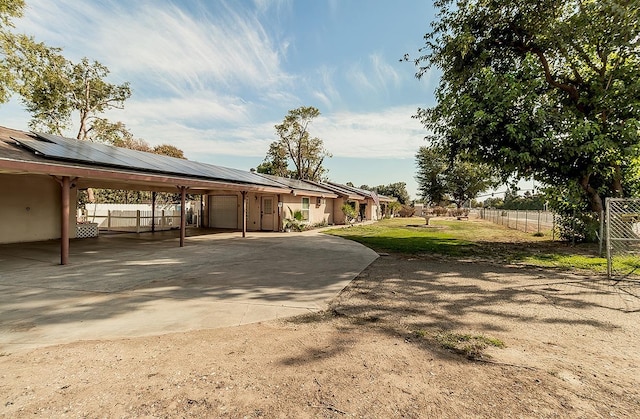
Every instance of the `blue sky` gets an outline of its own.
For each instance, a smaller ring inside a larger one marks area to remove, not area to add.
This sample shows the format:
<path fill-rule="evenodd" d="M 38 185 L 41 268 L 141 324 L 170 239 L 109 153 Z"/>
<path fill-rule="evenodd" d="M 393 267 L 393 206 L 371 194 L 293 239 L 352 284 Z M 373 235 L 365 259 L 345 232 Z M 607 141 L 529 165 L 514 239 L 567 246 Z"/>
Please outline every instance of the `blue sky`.
<path fill-rule="evenodd" d="M 418 107 L 433 105 L 437 74 L 431 74 L 419 81 L 415 77 L 415 66 L 398 60 L 406 53 L 416 54 L 433 17 L 432 2 L 421 0 L 365 0 L 231 1 L 109 0 L 97 1 L 59 0 L 26 0 L 25 16 L 15 22 L 18 29 L 51 46 L 61 47 L 65 56 L 75 62 L 84 57 L 101 62 L 111 70 L 109 81 L 115 83 L 130 82 L 133 93 L 123 109 L 107 113 L 108 119 L 123 121 L 134 135 L 152 144 L 169 143 L 181 148 L 189 159 L 247 170 L 261 163 L 271 142 L 276 140 L 274 125 L 280 123 L 289 110 L 302 106 L 316 106 L 322 114 L 310 127 L 311 135 L 320 137 L 333 155 L 326 163 L 329 178 L 336 182 L 374 185 L 405 182 L 413 198 L 417 193 L 414 156 L 426 133 L 419 122 L 411 118 Z M 26 130 L 29 117 L 15 98 L 8 104 L 0 105 L 0 124 Z"/>

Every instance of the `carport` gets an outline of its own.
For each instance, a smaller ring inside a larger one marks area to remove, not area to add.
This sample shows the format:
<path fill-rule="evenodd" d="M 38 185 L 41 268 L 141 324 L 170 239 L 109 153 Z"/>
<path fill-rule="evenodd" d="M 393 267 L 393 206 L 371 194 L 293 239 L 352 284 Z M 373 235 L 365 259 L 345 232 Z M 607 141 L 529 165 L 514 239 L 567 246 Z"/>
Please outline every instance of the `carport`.
<path fill-rule="evenodd" d="M 75 202 L 75 193 L 78 189 L 93 188 L 136 190 L 174 193 L 178 191 L 181 197 L 180 247 L 184 246 L 186 234 L 185 215 L 185 197 L 187 193 L 206 195 L 216 192 L 241 193 L 243 221 L 242 235 L 246 237 L 246 193 L 288 194 L 292 191 L 275 182 L 253 173 L 143 152 L 118 148 L 95 143 L 78 141 L 52 135 L 29 133 L 0 127 L 0 175 L 34 178 L 37 183 L 56 181 L 59 185 L 59 206 L 60 265 L 69 263 L 69 245 L 75 213 L 71 209 Z M 53 201 L 42 205 L 56 205 Z M 25 211 L 30 212 L 31 207 L 26 207 Z M 14 220 L 18 223 L 28 221 Z"/>

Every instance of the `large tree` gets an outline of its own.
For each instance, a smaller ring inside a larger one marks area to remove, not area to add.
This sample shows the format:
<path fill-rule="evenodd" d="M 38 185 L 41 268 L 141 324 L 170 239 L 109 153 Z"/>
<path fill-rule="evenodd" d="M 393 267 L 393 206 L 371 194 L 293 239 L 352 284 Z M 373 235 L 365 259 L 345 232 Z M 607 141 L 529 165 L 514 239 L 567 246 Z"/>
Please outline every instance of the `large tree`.
<path fill-rule="evenodd" d="M 323 141 L 319 138 L 311 136 L 308 130 L 312 120 L 320 116 L 320 112 L 317 108 L 304 106 L 289 111 L 282 123 L 275 126 L 279 139 L 271 144 L 265 160 L 258 168 L 258 172 L 269 173 L 304 180 L 321 181 L 326 171 L 323 165 L 324 159 L 332 156 L 324 147 Z M 294 165 L 293 170 L 288 170 L 289 162 Z"/>
<path fill-rule="evenodd" d="M 423 198 L 429 205 L 445 205 L 453 201 L 459 209 L 466 202 L 476 198 L 479 193 L 495 185 L 497 180 L 492 169 L 489 165 L 465 160 L 460 156 L 456 156 L 452 159 L 448 159 L 447 154 L 435 147 L 426 147 L 422 146 L 416 155 L 416 162 L 418 169 L 416 179 Z"/>
<path fill-rule="evenodd" d="M 12 51 L 20 36 L 13 33 L 13 19 L 21 17 L 23 13 L 24 5 L 24 0 L 0 0 L 0 103 L 4 103 L 8 101 L 16 90 L 16 82 L 14 73 L 11 70 L 10 64 L 7 60 L 7 55 Z"/>
<path fill-rule="evenodd" d="M 406 182 L 397 182 L 386 185 L 380 185 L 372 187 L 365 185 L 360 186 L 360 189 L 363 189 L 373 191 L 380 195 L 391 197 L 395 197 L 401 205 L 408 205 L 410 202 L 410 196 L 406 188 Z"/>
<path fill-rule="evenodd" d="M 423 77 L 433 65 L 443 71 L 436 94 L 437 106 L 419 110 L 417 115 L 431 133 L 431 140 L 448 151 L 450 156 L 463 154 L 477 161 L 489 162 L 504 176 L 529 177 L 550 185 L 576 185 L 593 211 L 601 211 L 605 196 L 623 196 L 631 190 L 630 182 L 640 151 L 640 2 L 629 0 L 512 0 L 508 2 L 497 0 L 439 0 L 434 3 L 440 9 L 432 31 L 425 36 L 426 44 L 415 63 L 418 67 L 417 77 Z"/>
<path fill-rule="evenodd" d="M 24 6 L 24 0 L 0 0 L 0 103 L 7 101 L 14 92 L 19 94 L 26 109 L 32 115 L 31 128 L 61 135 L 73 125 L 72 116 L 77 115 L 76 121 L 78 128 L 76 139 L 89 139 L 94 121 L 98 121 L 99 115 L 110 109 L 123 107 L 124 101 L 130 97 L 131 91 L 128 82 L 118 85 L 112 84 L 106 81 L 109 71 L 107 67 L 96 61 L 91 62 L 85 57 L 78 63 L 73 63 L 64 57 L 60 48 L 50 47 L 25 34 L 17 34 L 13 32 L 12 18 L 21 17 Z"/>

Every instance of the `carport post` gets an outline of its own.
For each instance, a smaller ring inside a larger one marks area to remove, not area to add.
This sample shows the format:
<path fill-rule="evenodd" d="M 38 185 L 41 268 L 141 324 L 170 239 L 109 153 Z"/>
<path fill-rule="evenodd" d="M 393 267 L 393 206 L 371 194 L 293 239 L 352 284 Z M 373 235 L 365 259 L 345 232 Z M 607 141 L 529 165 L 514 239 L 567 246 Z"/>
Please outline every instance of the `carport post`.
<path fill-rule="evenodd" d="M 61 226 L 61 265 L 65 265 L 68 264 L 69 256 L 69 223 L 70 207 L 69 203 L 70 191 L 70 179 L 68 176 L 64 176 L 61 183 L 62 191 L 62 203 Z"/>
<path fill-rule="evenodd" d="M 60 179 L 54 176 L 54 179 L 61 185 L 61 260 L 60 264 L 64 265 L 68 264 L 69 256 L 69 229 L 70 207 L 70 189 L 74 186 L 73 182 L 77 181 L 77 177 L 71 180 L 69 176 L 64 176 Z"/>
<path fill-rule="evenodd" d="M 186 190 L 187 188 L 183 186 L 179 186 L 181 197 L 180 232 L 180 247 L 184 247 L 184 242 L 186 234 L 186 219 L 185 215 L 186 195 Z"/>
<path fill-rule="evenodd" d="M 151 230 L 153 234 L 155 231 L 155 217 L 156 197 L 156 191 L 152 192 L 152 211 L 151 226 Z"/>
<path fill-rule="evenodd" d="M 247 208 L 247 193 L 246 191 L 242 191 L 242 202 L 243 200 L 242 207 L 242 218 L 243 222 L 242 233 L 242 237 L 245 238 L 246 236 L 246 232 L 247 226 L 246 222 Z"/>

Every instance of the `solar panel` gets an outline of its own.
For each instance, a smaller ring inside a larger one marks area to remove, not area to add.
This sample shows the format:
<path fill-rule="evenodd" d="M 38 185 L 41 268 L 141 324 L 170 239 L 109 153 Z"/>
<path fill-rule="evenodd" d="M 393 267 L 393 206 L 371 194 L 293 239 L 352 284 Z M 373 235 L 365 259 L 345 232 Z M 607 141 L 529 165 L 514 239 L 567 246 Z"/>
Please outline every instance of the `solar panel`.
<path fill-rule="evenodd" d="M 261 176 L 279 183 L 289 188 L 316 192 L 321 193 L 333 193 L 328 189 L 316 184 L 296 179 L 287 178 L 276 176 L 264 174 L 258 174 Z"/>
<path fill-rule="evenodd" d="M 213 180 L 221 180 L 236 183 L 254 184 L 282 188 L 280 184 L 250 172 L 197 162 L 135 150 L 86 141 L 82 141 L 49 134 L 34 133 L 39 139 L 13 139 L 27 148 L 42 155 L 47 158 L 93 164 L 103 166 L 124 168 L 156 173 L 178 175 Z"/>

